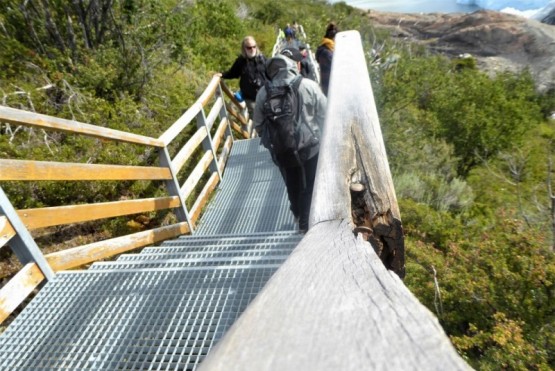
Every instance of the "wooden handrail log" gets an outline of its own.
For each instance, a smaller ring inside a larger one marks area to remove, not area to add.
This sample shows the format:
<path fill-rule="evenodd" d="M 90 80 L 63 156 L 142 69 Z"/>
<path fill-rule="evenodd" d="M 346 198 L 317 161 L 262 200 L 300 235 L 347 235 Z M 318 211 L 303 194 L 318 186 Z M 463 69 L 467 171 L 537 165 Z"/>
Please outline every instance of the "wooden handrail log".
<path fill-rule="evenodd" d="M 171 179 L 170 169 L 159 167 L 128 166 L 120 165 L 112 165 L 69 163 L 38 161 L 20 160 L 10 160 L 0 159 L 0 181 L 14 180 L 19 181 L 42 180 L 71 180 L 75 181 L 94 180 L 154 180 Z"/>
<path fill-rule="evenodd" d="M 34 229 L 52 226 L 76 223 L 120 216 L 154 211 L 179 207 L 180 205 L 177 195 L 172 197 L 166 197 L 108 202 L 92 204 L 69 205 L 65 206 L 41 208 L 17 210 L 19 217 L 28 229 Z"/>
<path fill-rule="evenodd" d="M 163 147 L 164 143 L 158 139 L 153 138 L 94 125 L 83 123 L 77 121 L 58 118 L 41 114 L 10 108 L 11 107 L 0 106 L 0 122 L 5 122 L 13 124 L 38 127 L 46 129 L 50 129 L 77 134 L 81 134 L 102 139 L 116 140 L 122 142 L 140 144 L 158 147 Z"/>
<path fill-rule="evenodd" d="M 403 235 L 400 216 L 378 117 L 361 40 L 357 30 L 337 33 L 332 69 L 324 134 L 322 139 L 310 218 L 310 226 L 332 220 L 348 220 L 357 225 L 370 229 L 370 241 L 384 262 L 402 278 L 405 273 Z M 353 220 L 352 209 L 357 207 L 365 213 L 364 220 Z M 361 191 L 350 191 L 353 184 L 363 187 Z"/>
<path fill-rule="evenodd" d="M 326 221 L 314 226 L 245 311 L 208 355 L 198 369 L 203 370 L 334 370 L 471 370 L 458 355 L 433 314 L 418 301 L 403 284 L 397 275 L 386 270 L 368 242 L 355 237 L 348 222 Z"/>

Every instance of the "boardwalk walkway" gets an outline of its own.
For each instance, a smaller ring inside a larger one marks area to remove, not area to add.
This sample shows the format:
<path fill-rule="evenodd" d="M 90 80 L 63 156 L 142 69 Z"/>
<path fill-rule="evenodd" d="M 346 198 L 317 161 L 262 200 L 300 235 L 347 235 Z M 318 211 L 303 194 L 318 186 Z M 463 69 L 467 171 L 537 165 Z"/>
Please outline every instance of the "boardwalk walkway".
<path fill-rule="evenodd" d="M 87 270 L 61 272 L 47 284 L 0 337 L 0 369 L 36 370 L 83 369 L 168 369 L 193 370 L 244 310 L 298 243 L 302 236 L 296 232 L 281 177 L 266 151 L 259 144 L 258 138 L 235 142 L 221 186 L 201 219 L 195 234 L 164 242 L 161 246 L 145 248 L 140 254 L 121 255 L 115 262 L 96 262 Z"/>

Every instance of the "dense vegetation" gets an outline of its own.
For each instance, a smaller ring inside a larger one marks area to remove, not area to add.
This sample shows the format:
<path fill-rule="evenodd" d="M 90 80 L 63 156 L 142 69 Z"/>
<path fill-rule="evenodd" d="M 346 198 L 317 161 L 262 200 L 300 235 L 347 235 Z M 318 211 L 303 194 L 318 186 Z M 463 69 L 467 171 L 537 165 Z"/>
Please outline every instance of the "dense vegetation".
<path fill-rule="evenodd" d="M 407 285 L 420 301 L 435 313 L 460 353 L 477 369 L 555 369 L 555 269 L 551 181 L 555 126 L 547 117 L 555 110 L 554 92 L 536 93 L 532 77 L 526 72 L 489 77 L 478 70 L 472 60 L 452 60 L 428 54 L 425 49 L 396 42 L 371 26 L 362 13 L 341 3 L 330 5 L 324 1 L 218 0 L 107 0 L 39 1 L 7 0 L 0 2 L 0 104 L 158 137 L 193 101 L 214 73 L 229 67 L 237 54 L 242 36 L 253 34 L 262 50 L 269 54 L 275 39 L 275 27 L 296 20 L 304 26 L 310 45 L 317 45 L 327 22 L 334 19 L 342 29 L 359 29 L 368 51 L 375 49 L 380 57 L 368 53 L 369 65 L 406 234 L 407 256 Z M 151 154 L 80 138 L 19 128 L 0 123 L 0 158 L 27 158 L 101 162 L 136 163 L 152 161 Z M 76 196 L 97 201 L 121 198 L 121 189 L 109 182 L 83 192 L 88 185 L 50 185 L 43 187 L 2 184 L 17 208 L 56 205 Z M 155 193 L 156 189 L 140 185 L 130 187 L 131 197 Z"/>

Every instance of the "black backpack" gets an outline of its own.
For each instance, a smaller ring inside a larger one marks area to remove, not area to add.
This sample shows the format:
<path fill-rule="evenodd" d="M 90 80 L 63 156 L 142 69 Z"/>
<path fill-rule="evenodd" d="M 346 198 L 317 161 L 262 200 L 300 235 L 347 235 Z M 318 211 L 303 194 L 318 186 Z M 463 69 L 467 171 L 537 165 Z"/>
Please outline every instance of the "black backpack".
<path fill-rule="evenodd" d="M 285 167 L 290 167 L 303 165 L 309 154 L 309 149 L 319 144 L 319 139 L 310 126 L 306 123 L 301 123 L 299 119 L 302 108 L 302 100 L 298 92 L 299 87 L 302 80 L 302 76 L 298 76 L 289 85 L 281 86 L 275 86 L 270 82 L 266 82 L 265 86 L 266 92 L 266 99 L 263 104 L 264 124 L 264 130 L 262 136 L 262 144 L 269 149 L 278 165 Z"/>

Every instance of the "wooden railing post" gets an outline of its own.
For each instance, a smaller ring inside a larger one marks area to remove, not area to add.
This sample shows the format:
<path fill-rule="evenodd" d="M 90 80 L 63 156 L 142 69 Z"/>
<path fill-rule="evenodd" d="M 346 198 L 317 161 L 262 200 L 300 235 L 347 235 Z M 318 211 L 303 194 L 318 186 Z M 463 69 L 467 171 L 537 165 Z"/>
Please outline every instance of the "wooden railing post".
<path fill-rule="evenodd" d="M 0 189 L 0 213 L 6 216 L 16 233 L 11 239 L 9 244 L 15 254 L 23 265 L 31 262 L 36 263 L 46 279 L 49 280 L 54 277 L 54 273 L 34 240 L 8 199 L 1 186 Z"/>
<path fill-rule="evenodd" d="M 172 177 L 172 179 L 166 181 L 166 186 L 169 194 L 173 196 L 177 196 L 179 198 L 180 206 L 174 209 L 179 221 L 188 223 L 192 235 L 194 232 L 194 225 L 189 215 L 186 205 L 185 201 L 186 201 L 181 193 L 180 188 L 175 169 L 173 167 L 171 159 L 167 147 L 162 147 L 164 148 L 159 148 L 159 157 L 160 165 L 169 169 Z"/>

